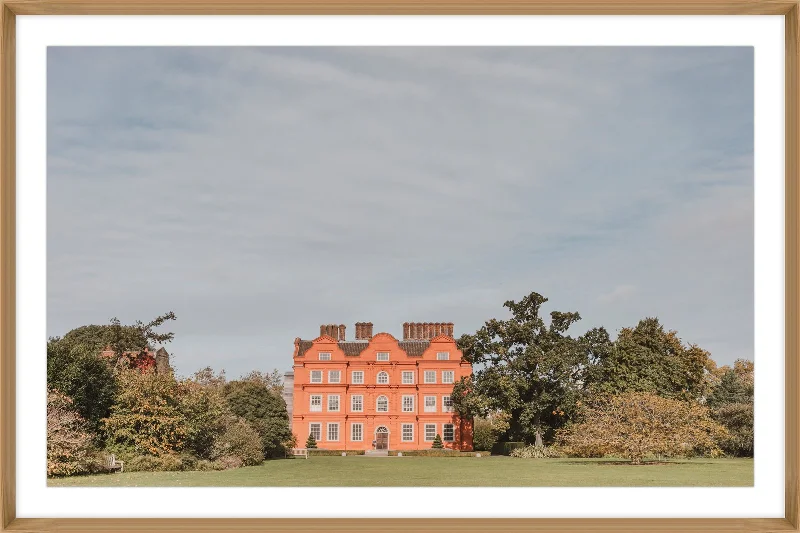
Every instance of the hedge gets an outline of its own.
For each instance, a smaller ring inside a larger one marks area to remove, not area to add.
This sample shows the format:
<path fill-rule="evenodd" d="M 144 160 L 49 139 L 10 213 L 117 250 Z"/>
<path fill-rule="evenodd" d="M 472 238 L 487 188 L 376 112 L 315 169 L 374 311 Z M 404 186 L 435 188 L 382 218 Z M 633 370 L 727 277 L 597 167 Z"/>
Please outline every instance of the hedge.
<path fill-rule="evenodd" d="M 517 448 L 521 448 L 527 445 L 523 442 L 498 442 L 492 447 L 491 454 L 494 455 L 502 455 L 509 456 L 513 450 Z"/>
<path fill-rule="evenodd" d="M 308 449 L 309 456 L 341 456 L 342 453 L 346 453 L 348 455 L 364 455 L 365 452 L 362 450 L 339 450 L 317 449 Z"/>
<path fill-rule="evenodd" d="M 449 450 L 445 449 L 421 449 L 423 450 L 392 451 L 388 452 L 390 456 L 397 456 L 399 452 L 404 456 L 444 457 L 475 457 L 478 453 L 483 457 L 491 455 L 490 452 L 482 451 L 476 451 L 470 452 Z"/>

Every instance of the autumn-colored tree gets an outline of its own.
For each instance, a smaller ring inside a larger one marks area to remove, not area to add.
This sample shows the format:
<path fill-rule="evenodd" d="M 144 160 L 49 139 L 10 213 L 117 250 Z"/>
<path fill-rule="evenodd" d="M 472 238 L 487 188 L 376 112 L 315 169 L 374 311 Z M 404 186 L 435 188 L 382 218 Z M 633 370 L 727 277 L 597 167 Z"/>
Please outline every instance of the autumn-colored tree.
<path fill-rule="evenodd" d="M 716 442 L 727 434 L 724 427 L 712 420 L 708 408 L 696 402 L 665 398 L 652 393 L 627 392 L 617 395 L 607 395 L 596 398 L 582 407 L 578 422 L 569 425 L 559 432 L 558 441 L 569 453 L 580 456 L 612 455 L 629 458 L 633 464 L 639 464 L 646 457 L 657 455 L 668 457 L 690 454 L 698 450 L 714 455 L 720 452 Z"/>
<path fill-rule="evenodd" d="M 96 471 L 100 468 L 102 461 L 92 444 L 92 439 L 85 421 L 74 408 L 72 400 L 63 393 L 49 389 L 47 393 L 47 476 L 71 475 Z"/>
<path fill-rule="evenodd" d="M 120 369 L 118 374 L 119 388 L 109 417 L 104 420 L 104 427 L 109 445 L 132 449 L 133 453 L 145 455 L 159 455 L 181 451 L 189 433 L 185 416 L 182 411 L 180 386 L 171 374 L 159 374 L 152 371 L 141 372 L 133 369 Z"/>

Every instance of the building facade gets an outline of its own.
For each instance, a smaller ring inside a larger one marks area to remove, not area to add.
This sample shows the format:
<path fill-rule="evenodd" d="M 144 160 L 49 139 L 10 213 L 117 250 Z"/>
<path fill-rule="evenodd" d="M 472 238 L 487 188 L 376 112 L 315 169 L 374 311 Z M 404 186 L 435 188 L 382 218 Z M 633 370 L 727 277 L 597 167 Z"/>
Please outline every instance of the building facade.
<path fill-rule="evenodd" d="M 452 323 L 407 323 L 403 325 L 403 339 L 399 340 L 387 332 L 373 335 L 372 323 L 357 323 L 355 340 L 345 340 L 345 325 L 324 325 L 320 327 L 320 336 L 313 340 L 294 339 L 292 430 L 301 446 L 313 434 L 319 448 L 335 450 L 414 450 L 431 448 L 436 435 L 440 435 L 444 448 L 472 451 L 472 421 L 459 418 L 453 411 L 451 396 L 453 384 L 461 378 L 472 373 L 471 365 L 465 361 L 454 340 Z"/>

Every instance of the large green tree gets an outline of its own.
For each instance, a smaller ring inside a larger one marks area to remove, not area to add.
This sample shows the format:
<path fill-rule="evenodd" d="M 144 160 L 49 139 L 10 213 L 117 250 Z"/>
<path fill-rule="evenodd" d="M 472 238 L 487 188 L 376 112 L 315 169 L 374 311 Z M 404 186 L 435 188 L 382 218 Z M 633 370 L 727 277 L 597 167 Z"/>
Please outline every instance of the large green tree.
<path fill-rule="evenodd" d="M 457 342 L 465 357 L 476 369 L 471 377 L 460 380 L 454 388 L 453 398 L 455 410 L 463 416 L 487 415 L 490 411 L 503 411 L 510 415 L 509 437 L 539 444 L 568 418 L 581 394 L 583 375 L 588 364 L 587 350 L 579 340 L 568 335 L 567 330 L 581 318 L 577 312 L 551 312 L 549 325 L 539 314 L 547 298 L 534 292 L 518 301 L 507 301 L 504 305 L 513 315 L 507 320 L 491 319 L 473 335 L 465 334 Z"/>
<path fill-rule="evenodd" d="M 289 440 L 292 436 L 289 426 L 289 421 L 286 405 L 282 397 L 268 386 L 256 380 L 236 380 L 224 385 L 224 396 L 230 410 L 236 415 L 246 420 L 258 433 L 261 437 L 264 456 L 268 458 L 278 456 L 283 450 L 283 443 Z"/>
<path fill-rule="evenodd" d="M 708 352 L 696 345 L 685 345 L 674 331 L 667 331 L 657 318 L 645 318 L 632 328 L 622 328 L 615 342 L 611 342 L 603 328 L 590 331 L 582 339 L 589 352 L 591 365 L 587 374 L 587 384 L 594 393 L 651 392 L 667 398 L 699 400 L 710 390 L 711 376 L 710 372 L 715 366 Z"/>
<path fill-rule="evenodd" d="M 753 363 L 745 360 L 737 360 L 733 368 L 725 367 L 720 368 L 721 378 L 707 398 L 706 403 L 712 410 L 712 415 L 715 420 L 725 426 L 728 431 L 728 436 L 719 444 L 728 455 L 753 457 L 754 453 L 754 396 Z"/>

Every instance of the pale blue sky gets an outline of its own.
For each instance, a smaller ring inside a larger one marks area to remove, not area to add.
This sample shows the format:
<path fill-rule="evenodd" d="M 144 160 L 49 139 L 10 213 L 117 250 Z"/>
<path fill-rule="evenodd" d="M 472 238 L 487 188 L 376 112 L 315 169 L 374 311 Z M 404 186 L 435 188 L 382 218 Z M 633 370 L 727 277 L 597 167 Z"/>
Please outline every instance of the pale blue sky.
<path fill-rule="evenodd" d="M 457 336 L 505 314 L 502 303 L 536 290 L 551 299 L 544 310 L 579 311 L 583 317 L 573 334 L 603 324 L 612 334 L 646 316 L 657 316 L 684 339 L 708 349 L 720 365 L 753 355 L 753 48 L 502 48 L 49 48 L 48 59 L 48 335 L 60 335 L 81 324 L 145 320 L 173 309 L 175 341 L 166 347 L 183 376 L 208 365 L 235 377 L 251 370 L 289 369 L 294 337 L 315 338 L 321 323 L 344 323 L 352 339 L 355 321 L 373 321 L 376 330 L 401 336 L 403 321 L 454 321 Z"/>

